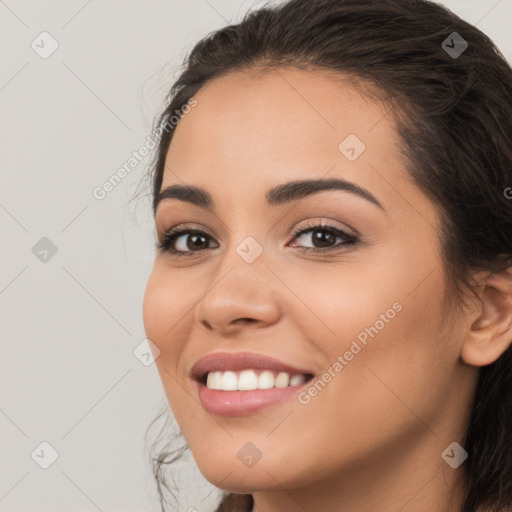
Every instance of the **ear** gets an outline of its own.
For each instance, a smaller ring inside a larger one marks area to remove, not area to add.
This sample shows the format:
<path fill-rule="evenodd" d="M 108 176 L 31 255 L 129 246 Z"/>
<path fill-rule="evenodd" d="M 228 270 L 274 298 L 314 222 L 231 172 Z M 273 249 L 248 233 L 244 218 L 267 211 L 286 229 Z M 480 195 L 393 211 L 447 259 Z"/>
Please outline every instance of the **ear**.
<path fill-rule="evenodd" d="M 484 280 L 480 296 L 481 300 L 480 306 L 477 311 L 477 317 L 473 322 L 467 337 L 462 347 L 461 356 L 466 363 L 475 366 L 483 366 L 491 364 L 503 354 L 512 343 L 512 267 L 508 267 L 505 271 L 488 275 Z"/>

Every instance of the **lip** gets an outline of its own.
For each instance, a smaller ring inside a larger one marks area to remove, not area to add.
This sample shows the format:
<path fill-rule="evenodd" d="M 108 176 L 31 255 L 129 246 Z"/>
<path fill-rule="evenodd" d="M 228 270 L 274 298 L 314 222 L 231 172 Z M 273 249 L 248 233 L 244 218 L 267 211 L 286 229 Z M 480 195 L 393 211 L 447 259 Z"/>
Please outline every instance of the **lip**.
<path fill-rule="evenodd" d="M 200 358 L 193 366 L 190 372 L 195 390 L 204 409 L 211 414 L 223 416 L 244 416 L 253 414 L 271 405 L 279 403 L 289 399 L 310 382 L 311 378 L 303 383 L 298 385 L 281 388 L 260 389 L 241 391 L 232 391 L 214 390 L 207 388 L 203 381 L 204 374 L 214 371 L 238 371 L 246 369 L 266 369 L 284 372 L 295 375 L 302 374 L 315 376 L 310 370 L 293 366 L 273 358 L 264 355 L 244 352 L 238 353 L 218 352 Z"/>

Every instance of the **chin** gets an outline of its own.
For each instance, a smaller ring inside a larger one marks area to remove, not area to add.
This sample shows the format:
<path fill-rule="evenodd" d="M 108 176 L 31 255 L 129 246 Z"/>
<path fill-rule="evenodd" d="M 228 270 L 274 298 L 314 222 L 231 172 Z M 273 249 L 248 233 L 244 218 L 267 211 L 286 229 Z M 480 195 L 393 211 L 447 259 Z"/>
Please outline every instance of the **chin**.
<path fill-rule="evenodd" d="M 226 478 L 227 473 L 220 473 L 215 469 L 211 474 L 201 471 L 204 477 L 212 484 L 222 490 L 229 492 L 241 494 L 248 494 L 260 491 L 277 490 L 281 488 L 281 480 L 278 482 L 263 470 L 258 471 L 253 473 L 251 470 L 246 471 L 241 471 L 231 468 L 232 473 Z M 272 471 L 271 474 L 276 474 L 276 471 Z"/>
<path fill-rule="evenodd" d="M 279 490 L 283 487 L 290 489 L 302 487 L 311 479 L 311 475 L 307 475 L 305 470 L 307 466 L 290 468 L 290 464 L 277 460 L 264 459 L 263 457 L 251 467 L 246 467 L 236 456 L 228 455 L 224 457 L 217 456 L 213 457 L 209 456 L 195 458 L 196 463 L 204 478 L 217 487 L 225 491 L 243 494 L 260 491 Z"/>

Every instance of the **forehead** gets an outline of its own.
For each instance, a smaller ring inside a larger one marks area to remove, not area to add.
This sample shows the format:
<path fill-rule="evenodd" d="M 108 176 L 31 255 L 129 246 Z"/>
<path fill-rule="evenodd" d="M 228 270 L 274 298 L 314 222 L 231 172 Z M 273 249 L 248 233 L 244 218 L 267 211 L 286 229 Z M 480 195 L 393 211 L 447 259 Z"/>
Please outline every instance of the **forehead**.
<path fill-rule="evenodd" d="M 339 145 L 350 135 L 355 135 L 365 147 L 364 161 L 370 156 L 375 160 L 398 156 L 395 150 L 396 138 L 392 116 L 388 116 L 385 105 L 364 96 L 342 75 L 337 76 L 323 71 L 309 71 L 287 68 L 257 72 L 243 72 L 231 73 L 214 80 L 202 88 L 196 96 L 197 104 L 178 124 L 168 154 L 168 162 L 189 171 L 210 169 L 218 163 L 224 172 L 233 177 L 253 173 L 274 175 L 277 168 L 283 169 L 283 162 L 296 168 L 311 160 L 322 160 L 319 164 L 324 165 L 326 160 L 342 165 L 346 171 L 359 167 L 358 161 L 351 162 L 340 152 Z M 244 162 L 244 166 L 232 165 L 236 162 Z M 217 162 L 210 161 L 213 154 Z"/>
<path fill-rule="evenodd" d="M 179 183 L 193 184 L 209 190 L 212 196 L 232 201 L 251 191 L 262 196 L 271 186 L 288 181 L 307 178 L 339 177 L 356 183 L 370 190 L 382 189 L 382 202 L 399 201 L 416 190 L 402 164 L 394 120 L 384 103 L 367 97 L 344 75 L 319 70 L 308 71 L 291 68 L 281 68 L 262 72 L 242 72 L 230 73 L 210 82 L 196 94 L 197 105 L 181 119 L 176 129 L 167 156 L 162 186 Z"/>

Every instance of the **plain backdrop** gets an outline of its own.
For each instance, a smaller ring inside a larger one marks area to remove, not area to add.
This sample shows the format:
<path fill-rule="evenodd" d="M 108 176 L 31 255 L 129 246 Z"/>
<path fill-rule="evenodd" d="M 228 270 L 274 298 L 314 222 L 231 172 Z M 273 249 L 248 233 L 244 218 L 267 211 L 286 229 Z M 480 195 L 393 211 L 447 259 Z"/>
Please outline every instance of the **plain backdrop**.
<path fill-rule="evenodd" d="M 142 297 L 154 256 L 154 236 L 149 200 L 132 201 L 151 160 L 147 156 L 102 200 L 92 195 L 144 142 L 184 56 L 198 39 L 264 2 L 244 0 L 0 0 L 0 31 L 1 170 L 0 187 L 1 256 L 0 291 L 1 318 L 0 397 L 0 510 L 12 512 L 130 511 L 159 511 L 153 480 L 144 453 L 144 433 L 165 398 L 155 364 L 146 365 L 135 355 L 143 353 Z M 491 36 L 508 60 L 512 61 L 512 0 L 455 0 L 442 3 Z M 218 494 L 190 462 L 180 470 L 180 510 L 212 511 Z"/>

